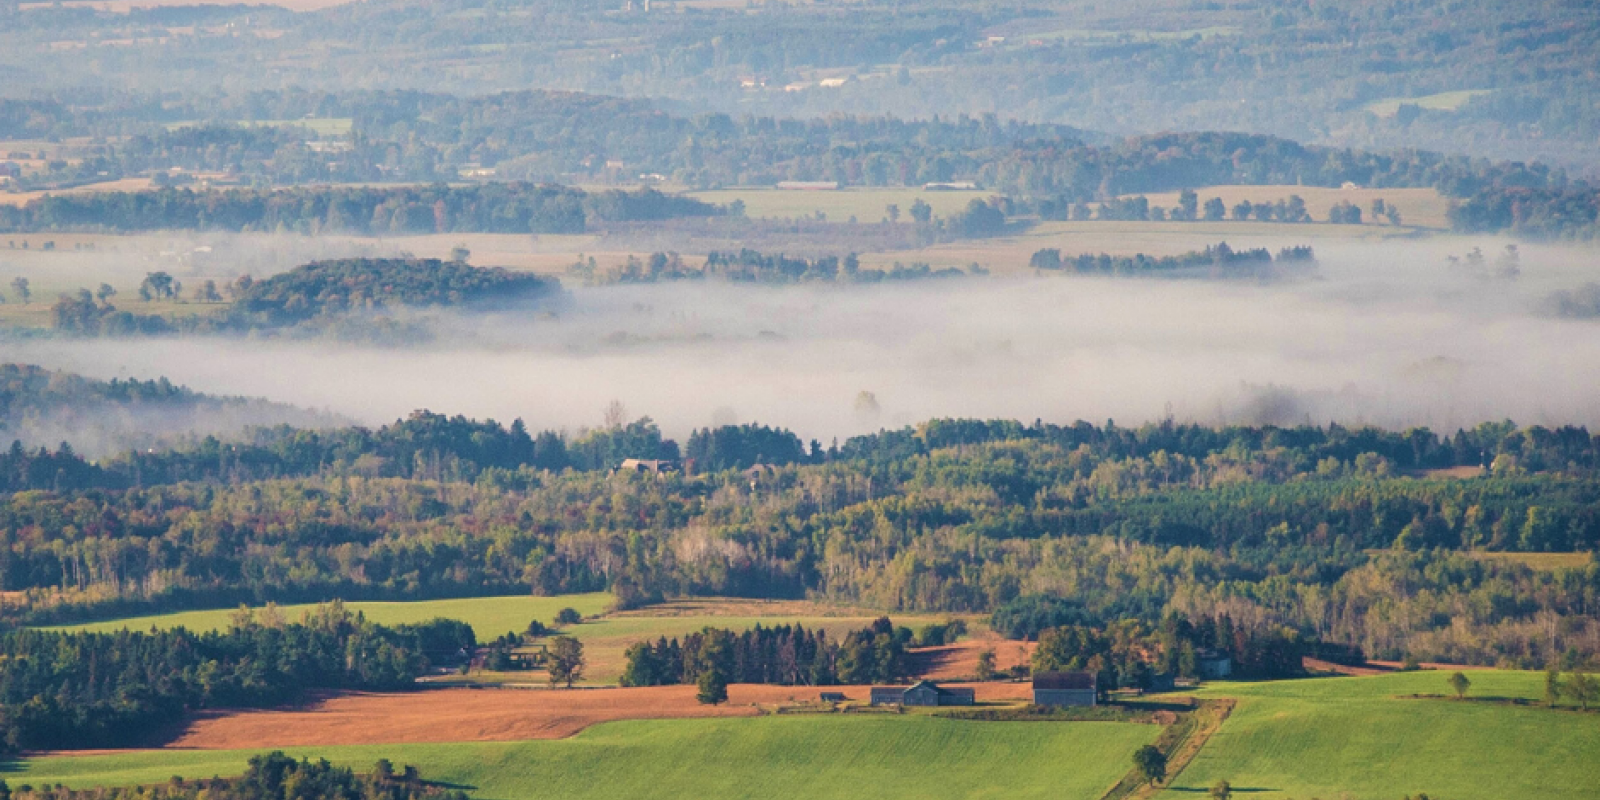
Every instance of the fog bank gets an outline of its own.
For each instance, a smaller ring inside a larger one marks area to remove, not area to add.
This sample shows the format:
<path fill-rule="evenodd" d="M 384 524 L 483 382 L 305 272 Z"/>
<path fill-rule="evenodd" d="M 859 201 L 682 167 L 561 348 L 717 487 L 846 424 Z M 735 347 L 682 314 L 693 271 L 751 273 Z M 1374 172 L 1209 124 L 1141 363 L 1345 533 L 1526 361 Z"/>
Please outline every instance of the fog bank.
<path fill-rule="evenodd" d="M 203 392 L 261 396 L 381 424 L 420 408 L 574 431 L 600 423 L 605 405 L 619 399 L 633 416 L 650 415 L 674 437 L 713 423 L 760 421 L 823 440 L 938 417 L 964 416 L 1131 423 L 1168 417 L 1202 422 L 1427 425 L 1442 431 L 1508 417 L 1525 424 L 1600 424 L 1600 328 L 1592 321 L 1552 319 L 1537 313 L 1538 300 L 1589 275 L 1589 259 L 1556 253 L 1524 254 L 1520 279 L 1502 280 L 1451 273 L 1442 256 L 1453 245 L 1419 244 L 1410 246 L 1319 248 L 1321 268 L 1308 279 L 1270 284 L 1051 276 L 913 282 L 878 286 L 772 287 L 695 284 L 576 289 L 567 308 L 439 318 L 439 341 L 419 350 L 300 342 L 199 339 L 151 341 L 46 341 L 7 344 L 8 357 L 100 377 L 167 377 Z"/>

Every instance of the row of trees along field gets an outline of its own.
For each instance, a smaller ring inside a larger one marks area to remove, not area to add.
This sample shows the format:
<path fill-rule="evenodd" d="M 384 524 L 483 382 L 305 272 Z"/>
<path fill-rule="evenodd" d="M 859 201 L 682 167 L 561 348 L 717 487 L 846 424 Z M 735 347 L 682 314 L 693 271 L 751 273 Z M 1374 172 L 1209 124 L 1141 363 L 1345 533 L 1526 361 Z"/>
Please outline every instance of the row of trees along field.
<path fill-rule="evenodd" d="M 378 761 L 369 774 L 357 774 L 348 768 L 334 766 L 325 760 L 295 760 L 278 751 L 267 754 L 251 756 L 245 772 L 237 777 L 186 780 L 175 776 L 169 782 L 147 786 L 71 789 L 61 785 L 50 787 L 19 786 L 14 789 L 0 780 L 0 798 L 7 800 L 279 800 L 290 797 L 300 800 L 468 800 L 464 792 L 424 781 L 420 772 L 408 764 L 399 773 L 388 759 Z"/>
<path fill-rule="evenodd" d="M 624 686 L 650 686 L 699 683 L 709 673 L 718 684 L 755 683 L 786 685 L 825 685 L 899 682 L 911 674 L 905 649 L 917 643 L 911 629 L 894 626 L 888 618 L 879 618 L 868 628 L 848 633 L 839 641 L 830 640 L 824 630 L 807 631 L 801 625 L 759 626 L 744 632 L 711 628 L 676 639 L 634 643 L 626 651 L 627 662 L 621 681 Z"/>
<path fill-rule="evenodd" d="M 1588 551 L 1600 544 L 1600 442 L 1583 430 L 1488 425 L 1442 437 L 1425 430 L 1212 427 L 1167 423 L 1136 428 L 948 419 L 804 449 L 792 435 L 754 425 L 701 431 L 686 449 L 710 461 L 662 476 L 610 473 L 622 458 L 678 458 L 680 449 L 645 419 L 572 437 L 422 413 L 383 430 L 261 431 L 254 442 L 202 444 L 87 463 L 69 453 L 12 449 L 0 461 L 10 494 L 0 501 L 0 588 L 32 597 L 31 620 L 275 599 L 418 597 L 526 590 L 548 593 L 611 589 L 628 605 L 661 595 L 813 596 L 886 609 L 989 611 L 1029 594 L 1057 592 L 1077 598 L 1085 625 L 1134 618 L 1154 622 L 1172 610 L 1203 618 L 1226 611 L 1241 626 L 1289 626 L 1315 639 L 1359 646 L 1372 654 L 1540 664 L 1573 648 L 1593 656 L 1600 569 L 1579 556 L 1560 569 L 1537 570 L 1491 553 Z M 1484 465 L 1479 479 L 1429 478 L 1426 469 Z"/>
<path fill-rule="evenodd" d="M 1131 257 L 1087 254 L 1063 257 L 1058 248 L 1041 249 L 1031 256 L 1029 266 L 1036 269 L 1054 271 L 1065 270 L 1081 274 L 1131 276 L 1169 275 L 1200 271 L 1219 271 L 1223 274 L 1256 274 L 1273 266 L 1288 267 L 1313 265 L 1316 261 L 1313 249 L 1308 246 L 1285 247 L 1275 256 L 1265 248 L 1235 250 L 1223 242 L 1215 246 L 1174 256 L 1151 257 L 1140 254 Z"/>
<path fill-rule="evenodd" d="M 394 629 L 374 624 L 336 603 L 308 611 L 300 622 L 290 623 L 270 611 L 263 619 L 241 611 L 228 631 L 197 634 L 186 630 L 106 633 L 70 633 L 23 629 L 0 634 L 0 742 L 8 749 L 66 749 L 131 746 L 143 743 L 193 710 L 208 707 L 256 708 L 280 705 L 320 689 L 404 690 L 429 667 L 429 655 L 443 660 L 475 645 L 472 628 L 448 619 Z"/>
<path fill-rule="evenodd" d="M 641 221 L 716 216 L 721 210 L 692 198 L 645 189 L 634 191 L 609 190 L 592 193 L 569 187 L 523 183 L 378 187 L 321 186 L 271 190 L 241 189 L 212 190 L 164 189 L 147 191 L 46 195 L 19 206 L 0 206 L 0 231 L 81 230 L 124 232 L 163 230 L 296 232 L 301 233 L 413 234 L 459 232 L 534 234 L 582 233 L 594 223 Z"/>
<path fill-rule="evenodd" d="M 737 252 L 710 252 L 700 265 L 687 264 L 678 253 L 657 252 L 642 260 L 630 255 L 624 263 L 606 270 L 599 269 L 592 258 L 572 264 L 567 273 L 589 285 L 637 284 L 679 281 L 708 280 L 775 285 L 803 283 L 863 283 L 957 277 L 988 274 L 981 266 L 974 264 L 965 269 L 955 268 L 933 269 L 925 263 L 896 264 L 889 270 L 862 268 L 854 252 L 844 257 L 828 256 L 813 259 L 760 252 L 747 248 Z"/>

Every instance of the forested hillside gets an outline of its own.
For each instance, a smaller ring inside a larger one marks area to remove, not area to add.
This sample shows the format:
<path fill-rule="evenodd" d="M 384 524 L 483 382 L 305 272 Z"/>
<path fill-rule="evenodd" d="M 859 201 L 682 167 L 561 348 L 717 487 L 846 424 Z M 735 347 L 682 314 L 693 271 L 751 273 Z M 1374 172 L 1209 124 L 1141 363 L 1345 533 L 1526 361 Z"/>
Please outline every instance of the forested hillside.
<path fill-rule="evenodd" d="M 47 195 L 20 206 L 0 205 L 0 231 L 85 230 L 121 232 L 170 230 L 323 233 L 435 233 L 464 232 L 517 233 L 581 233 L 593 223 L 712 216 L 719 210 L 693 199 L 645 189 L 636 192 L 606 191 L 593 194 L 569 187 L 510 183 L 451 187 L 445 185 L 374 188 L 320 186 L 273 191 L 240 189 L 222 190 L 165 189 L 152 191 L 70 195 Z"/>
<path fill-rule="evenodd" d="M 1511 3 L 1470 0 L 1448 4 L 1385 0 L 1353 6 L 1295 1 L 1252 5 L 1159 0 L 1131 5 L 1064 1 L 1026 4 L 936 2 L 727 6 L 552 3 L 504 7 L 472 0 L 419 5 L 385 2 L 349 4 L 311 13 L 227 6 L 139 9 L 127 14 L 36 4 L 0 4 L 0 68 L 10 71 L 9 85 L 50 91 L 83 89 L 60 109 L 19 89 L 4 93 L 27 106 L 27 113 L 0 115 L 4 138 L 145 133 L 122 127 L 119 120 L 144 116 L 165 125 L 234 120 L 353 119 L 370 147 L 357 142 L 350 177 L 405 168 L 419 181 L 450 177 L 429 163 L 433 148 L 455 163 L 506 161 L 495 140 L 520 146 L 495 117 L 524 100 L 439 101 L 422 92 L 489 96 L 533 86 L 572 88 L 603 95 L 664 98 L 674 107 L 760 117 L 820 118 L 838 112 L 918 118 L 992 114 L 1124 135 L 1163 130 L 1242 130 L 1347 147 L 1390 149 L 1413 147 L 1517 160 L 1543 159 L 1571 167 L 1593 162 L 1596 152 L 1596 11 L 1591 5 L 1557 0 Z M 559 131 L 565 152 L 604 151 L 633 168 L 636 156 L 628 135 L 593 131 L 613 110 L 604 102 L 576 114 L 575 133 L 531 119 L 527 136 Z M 617 126 L 697 139 L 702 131 L 640 116 Z M 291 146 L 271 169 L 284 177 L 319 178 Z M 354 87 L 390 89 L 367 104 L 321 97 Z M 104 37 L 119 39 L 118 47 L 89 45 L 92 59 L 72 45 Z M 161 94 L 181 85 L 198 95 L 181 103 Z M 57 122 L 65 116 L 89 133 L 69 135 Z M 472 132 L 468 142 L 446 144 L 455 129 Z M 313 87 L 282 100 L 283 86 Z M 526 165 L 537 173 L 549 167 L 535 156 Z M 129 164 L 153 148 L 132 148 Z"/>
<path fill-rule="evenodd" d="M 1040 592 L 1071 597 L 1083 623 L 1158 619 L 1173 609 L 1204 617 L 1225 611 L 1244 625 L 1284 625 L 1375 653 L 1537 664 L 1552 655 L 1539 612 L 1582 620 L 1600 597 L 1600 569 L 1593 564 L 1547 573 L 1478 553 L 1583 552 L 1600 545 L 1600 441 L 1583 430 L 1488 425 L 1451 435 L 1338 428 L 1226 428 L 1164 424 L 1136 428 L 941 421 L 802 451 L 790 435 L 750 426 L 702 432 L 689 442 L 687 474 L 611 473 L 622 458 L 676 458 L 679 450 L 645 421 L 564 440 L 558 435 L 422 415 L 377 432 L 273 433 L 253 447 L 207 446 L 111 460 L 81 479 L 54 454 L 13 451 L 4 468 L 21 489 L 41 459 L 57 468 L 50 491 L 18 491 L 0 505 L 4 590 L 28 593 L 39 618 L 130 608 L 229 604 L 243 600 L 420 597 L 525 590 L 550 593 L 610 588 L 626 602 L 657 595 L 817 596 L 887 609 L 987 611 Z M 1575 621 L 1556 652 L 1589 646 L 1588 622 Z M 1431 477 L 1426 470 L 1466 466 L 1484 470 L 1482 477 Z M 749 474 L 709 470 L 769 464 Z"/>

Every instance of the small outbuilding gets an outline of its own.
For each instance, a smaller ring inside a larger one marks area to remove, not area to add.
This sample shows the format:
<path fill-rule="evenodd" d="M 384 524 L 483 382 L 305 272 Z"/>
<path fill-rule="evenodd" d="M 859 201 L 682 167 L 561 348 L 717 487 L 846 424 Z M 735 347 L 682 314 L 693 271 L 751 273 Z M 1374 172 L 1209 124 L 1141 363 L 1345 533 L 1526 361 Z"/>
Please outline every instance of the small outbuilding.
<path fill-rule="evenodd" d="M 1035 705 L 1048 707 L 1093 706 L 1097 705 L 1097 676 L 1094 672 L 1080 671 L 1068 671 L 1064 672 L 1046 672 L 1038 673 L 1033 676 L 1033 701 Z"/>
<path fill-rule="evenodd" d="M 1232 672 L 1232 664 L 1231 657 L 1226 653 L 1217 650 L 1207 649 L 1201 649 L 1196 652 L 1196 671 L 1201 678 L 1210 680 L 1228 678 Z"/>
<path fill-rule="evenodd" d="M 847 696 L 841 692 L 820 692 L 820 698 L 821 702 L 833 703 L 844 702 L 848 700 Z"/>

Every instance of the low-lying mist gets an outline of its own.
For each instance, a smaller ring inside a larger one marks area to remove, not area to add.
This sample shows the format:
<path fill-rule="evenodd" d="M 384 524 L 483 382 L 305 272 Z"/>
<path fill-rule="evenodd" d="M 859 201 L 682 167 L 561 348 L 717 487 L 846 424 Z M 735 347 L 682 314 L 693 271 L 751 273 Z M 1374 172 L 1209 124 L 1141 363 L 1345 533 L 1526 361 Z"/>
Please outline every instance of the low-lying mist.
<path fill-rule="evenodd" d="M 1450 242 L 1317 248 L 1321 267 L 1307 279 L 1266 284 L 1181 280 L 1002 277 L 923 281 L 874 286 L 765 287 L 702 283 L 575 289 L 566 306 L 434 318 L 436 342 L 420 348 L 230 339 L 35 341 L 6 345 L 16 359 L 100 377 L 167 377 L 201 391 L 260 396 L 382 424 L 420 408 L 574 431 L 601 423 L 604 407 L 618 399 L 633 416 L 650 415 L 675 437 L 705 425 L 757 421 L 823 440 L 934 417 L 962 416 L 1131 423 L 1162 418 L 1224 423 L 1428 425 L 1443 431 L 1508 417 L 1525 424 L 1600 424 L 1600 329 L 1591 321 L 1553 318 L 1538 311 L 1543 297 L 1586 280 L 1592 260 L 1571 251 L 1524 252 L 1517 280 L 1463 274 L 1446 266 L 1444 254 L 1469 247 Z"/>

